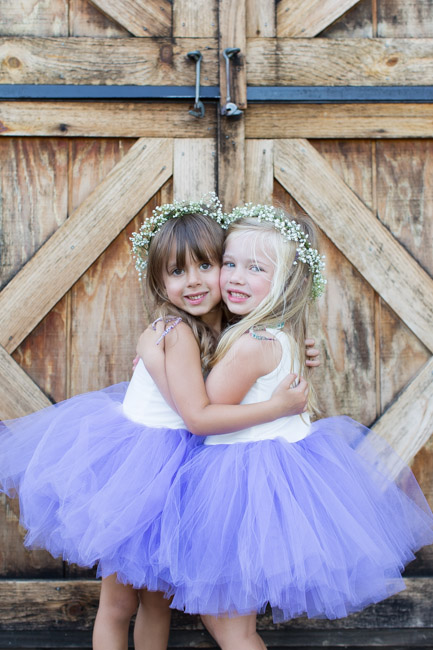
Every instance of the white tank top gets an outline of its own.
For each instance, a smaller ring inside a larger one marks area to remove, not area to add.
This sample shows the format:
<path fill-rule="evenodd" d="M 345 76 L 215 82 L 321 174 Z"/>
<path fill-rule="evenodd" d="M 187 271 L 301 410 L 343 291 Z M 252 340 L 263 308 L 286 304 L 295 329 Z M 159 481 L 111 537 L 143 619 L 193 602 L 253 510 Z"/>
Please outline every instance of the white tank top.
<path fill-rule="evenodd" d="M 231 444 L 239 442 L 251 442 L 269 439 L 282 438 L 291 443 L 301 440 L 309 434 L 310 428 L 310 416 L 306 413 L 299 415 L 280 418 L 272 422 L 254 426 L 232 433 L 208 436 L 205 440 L 205 445 Z M 240 403 L 245 404 L 255 403 L 267 400 L 271 397 L 273 391 L 280 382 L 288 373 L 293 372 L 299 374 L 299 361 L 296 354 L 296 347 L 287 334 L 279 330 L 269 328 L 268 331 L 280 342 L 282 349 L 281 359 L 277 367 L 268 374 L 258 378 Z"/>
<path fill-rule="evenodd" d="M 167 403 L 162 396 L 151 376 L 147 370 L 142 360 L 140 359 L 135 369 L 127 390 L 122 406 L 124 415 L 130 419 L 145 425 L 160 428 L 185 429 L 187 428 L 182 419 Z"/>

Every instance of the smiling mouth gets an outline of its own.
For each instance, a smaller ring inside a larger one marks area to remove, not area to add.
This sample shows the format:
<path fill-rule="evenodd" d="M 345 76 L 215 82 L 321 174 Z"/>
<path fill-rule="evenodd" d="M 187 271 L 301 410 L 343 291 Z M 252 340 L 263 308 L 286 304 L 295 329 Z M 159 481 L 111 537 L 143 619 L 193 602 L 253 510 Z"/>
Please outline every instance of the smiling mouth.
<path fill-rule="evenodd" d="M 200 302 L 207 294 L 207 292 L 202 292 L 204 293 L 186 295 L 185 297 L 188 301 L 193 302 Z"/>
<path fill-rule="evenodd" d="M 249 298 L 249 295 L 246 294 L 241 292 L 233 291 L 228 291 L 229 298 L 230 297 L 236 299 L 245 299 Z"/>

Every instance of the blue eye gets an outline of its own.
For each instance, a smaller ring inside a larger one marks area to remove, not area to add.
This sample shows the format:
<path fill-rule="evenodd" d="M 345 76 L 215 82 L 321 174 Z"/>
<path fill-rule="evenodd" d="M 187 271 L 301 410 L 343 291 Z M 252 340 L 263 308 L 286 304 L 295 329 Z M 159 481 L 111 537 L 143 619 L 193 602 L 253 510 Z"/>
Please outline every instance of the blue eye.
<path fill-rule="evenodd" d="M 233 262 L 223 262 L 223 266 L 225 266 L 229 268 L 234 268 L 234 266 L 235 266 Z"/>
<path fill-rule="evenodd" d="M 172 275 L 176 276 L 180 276 L 183 272 L 183 271 L 184 270 L 180 269 L 177 268 L 172 271 Z"/>
<path fill-rule="evenodd" d="M 200 265 L 200 269 L 205 270 L 207 270 L 211 268 L 211 264 L 209 263 L 203 263 Z"/>
<path fill-rule="evenodd" d="M 252 271 L 259 272 L 263 271 L 263 269 L 257 265 L 252 265 L 250 268 Z"/>

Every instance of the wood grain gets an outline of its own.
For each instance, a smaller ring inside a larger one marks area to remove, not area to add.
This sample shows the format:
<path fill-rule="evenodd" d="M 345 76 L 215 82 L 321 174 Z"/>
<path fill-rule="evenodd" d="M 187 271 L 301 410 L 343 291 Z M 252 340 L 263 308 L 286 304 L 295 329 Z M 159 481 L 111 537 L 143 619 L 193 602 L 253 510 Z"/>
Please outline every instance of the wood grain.
<path fill-rule="evenodd" d="M 218 195 L 226 211 L 229 211 L 244 201 L 245 193 L 245 122 L 243 117 L 237 118 L 228 118 L 223 116 L 219 116 L 218 143 Z"/>
<path fill-rule="evenodd" d="M 281 0 L 277 5 L 277 37 L 313 37 L 317 35 L 341 16 L 358 2 L 358 0 L 304 0 L 295 4 L 292 0 Z"/>
<path fill-rule="evenodd" d="M 69 36 L 76 36 L 93 37 L 130 38 L 130 33 L 118 23 L 112 20 L 105 15 L 87 0 L 69 0 Z"/>
<path fill-rule="evenodd" d="M 433 104 L 324 104 L 320 105 L 304 104 L 273 104 L 271 109 L 267 104 L 251 104 L 245 115 L 246 138 L 285 138 L 294 137 L 317 138 L 370 138 L 377 139 L 400 138 L 430 138 L 433 131 Z"/>
<path fill-rule="evenodd" d="M 393 448 L 404 462 L 408 465 L 429 439 L 433 430 L 433 359 L 432 357 L 422 369 L 375 424 L 373 430 L 381 435 Z M 397 477 L 401 465 L 393 466 L 385 449 L 382 460 Z"/>
<path fill-rule="evenodd" d="M 105 14 L 128 30 L 132 35 L 140 37 L 147 37 L 170 36 L 171 30 L 172 8 L 169 0 L 90 0 L 94 5 Z"/>
<path fill-rule="evenodd" d="M 7 578 L 54 578 L 61 579 L 63 575 L 63 561 L 55 559 L 46 551 L 30 551 L 24 547 L 23 542 L 25 535 L 24 529 L 19 526 L 19 510 L 18 499 L 9 499 L 3 494 L 0 494 L 0 578 Z"/>
<path fill-rule="evenodd" d="M 58 40 L 54 38 L 15 38 L 0 38 L 0 83 L 33 84 L 75 84 L 154 85 L 195 86 L 195 72 L 186 62 L 186 56 L 189 51 L 199 49 L 206 54 L 202 67 L 202 85 L 218 86 L 218 56 L 216 39 L 187 39 L 147 38 L 139 39 L 70 37 L 61 41 L 61 48 Z"/>
<path fill-rule="evenodd" d="M 230 93 L 231 101 L 235 103 L 239 108 L 244 109 L 247 105 L 247 92 L 246 59 L 247 53 L 246 26 L 246 0 L 238 0 L 236 3 L 231 0 L 219 0 L 219 42 L 220 54 L 219 58 L 220 72 L 219 84 L 220 86 L 220 103 L 222 107 L 226 102 L 227 93 L 226 72 L 226 64 L 223 54 L 223 50 L 230 47 L 240 48 L 240 52 L 231 58 L 230 67 Z"/>
<path fill-rule="evenodd" d="M 138 141 L 91 195 L 81 205 L 67 221 L 34 256 L 6 287 L 0 296 L 0 329 L 3 334 L 8 351 L 13 350 L 34 327 L 126 225 L 172 173 L 172 144 L 170 140 L 155 139 Z M 53 274 L 52 268 L 61 269 L 61 273 Z M 22 308 L 22 303 L 26 303 L 26 313 Z"/>
<path fill-rule="evenodd" d="M 246 0 L 246 33 L 247 37 L 276 37 L 276 19 L 275 2 L 272 0 Z"/>
<path fill-rule="evenodd" d="M 191 0 L 174 0 L 173 5 L 173 37 L 212 37 L 217 38 L 218 34 L 218 8 L 216 0 L 196 0 L 192 3 Z"/>
<path fill-rule="evenodd" d="M 68 36 L 68 0 L 39 0 L 36 2 L 33 0 L 21 0 L 18 2 L 10 2 L 10 0 L 0 0 L 0 36 L 10 36 L 14 35 L 25 36 L 50 36 L 57 37 Z"/>
<path fill-rule="evenodd" d="M 433 318 L 433 281 L 380 223 L 368 208 L 358 198 L 307 141 L 295 139 L 275 142 L 275 176 L 312 217 L 357 269 L 429 349 L 433 351 L 433 332 L 431 326 Z"/>
<path fill-rule="evenodd" d="M 194 139 L 178 139 L 174 141 L 173 198 L 179 200 L 198 200 L 207 193 L 216 191 L 217 183 L 216 179 L 217 157 L 217 148 L 215 139 Z"/>
<path fill-rule="evenodd" d="M 39 324 L 24 340 L 13 353 L 13 358 L 50 400 L 57 402 L 67 398 L 67 375 L 68 371 L 67 354 L 68 329 L 69 323 L 68 296 L 64 296 L 48 313 Z"/>
<path fill-rule="evenodd" d="M 317 38 L 313 39 L 269 38 L 250 38 L 247 44 L 247 75 L 248 85 L 254 86 L 275 85 L 295 85 L 306 86 L 329 85 L 333 86 L 418 85 L 430 85 L 433 78 L 433 43 L 431 39 L 410 38 L 406 39 L 337 39 Z"/>
<path fill-rule="evenodd" d="M 381 37 L 418 37 L 433 38 L 432 6 L 430 0 L 377 0 L 377 10 L 378 36 Z"/>
<path fill-rule="evenodd" d="M 311 321 L 312 335 L 321 339 L 324 363 L 317 374 L 313 371 L 312 379 L 317 387 L 321 405 L 324 410 L 323 415 L 347 414 L 368 426 L 377 418 L 375 389 L 379 380 L 374 363 L 376 338 L 374 323 L 375 308 L 374 291 L 360 274 L 356 268 L 328 238 L 324 232 L 320 241 L 320 249 L 326 256 L 326 271 L 328 282 L 325 295 L 318 305 L 318 314 Z M 313 143 L 315 148 L 333 170 L 370 209 L 373 201 L 371 144 L 364 140 L 318 140 Z"/>
<path fill-rule="evenodd" d="M 325 29 L 320 35 L 321 37 L 332 38 L 370 38 L 376 36 L 375 25 L 375 8 L 373 11 L 373 5 L 376 0 L 359 0 L 353 7 Z"/>
<path fill-rule="evenodd" d="M 23 416 L 50 405 L 50 401 L 42 392 L 39 388 L 12 358 L 1 345 L 0 347 L 0 394 L 1 398 L 0 419 L 10 419 Z"/>
<path fill-rule="evenodd" d="M 377 180 L 378 210 L 379 218 L 400 242 L 432 277 L 433 274 L 433 140 L 418 140 L 412 139 L 407 141 L 395 140 L 389 142 L 377 143 L 377 159 L 378 171 Z"/>
<path fill-rule="evenodd" d="M 247 140 L 245 143 L 245 201 L 249 202 L 265 204 L 272 204 L 274 176 L 273 169 L 273 140 Z"/>
<path fill-rule="evenodd" d="M 216 108 L 211 104 L 205 104 L 205 117 L 198 119 L 188 113 L 193 104 L 184 102 L 175 103 L 151 102 L 140 103 L 128 102 L 112 102 L 106 101 L 79 103 L 67 100 L 43 102 L 0 102 L 0 136 L 51 136 L 55 135 L 73 137 L 147 137 L 208 138 L 216 135 Z"/>
<path fill-rule="evenodd" d="M 49 630 L 91 630 L 99 598 L 100 582 L 93 580 L 76 580 L 72 581 L 50 580 L 25 580 L 19 581 L 5 580 L 0 582 L 0 613 L 3 630 L 44 630 L 49 626 Z M 332 631 L 356 630 L 359 635 L 370 628 L 376 628 L 376 635 L 380 634 L 378 629 L 384 632 L 399 628 L 402 632 L 411 628 L 431 630 L 431 613 L 432 581 L 428 578 L 411 578 L 406 581 L 406 590 L 395 596 L 367 608 L 361 612 L 339 620 L 331 621 L 300 618 L 277 625 L 280 632 L 280 642 L 296 631 L 328 631 L 328 638 Z M 179 612 L 173 612 L 173 630 L 203 630 L 198 616 L 187 616 Z M 272 628 L 271 615 L 268 613 L 258 619 L 258 630 Z"/>
<path fill-rule="evenodd" d="M 65 221 L 67 214 L 67 186 L 68 152 L 67 143 L 56 138 L 43 140 L 6 138 L 0 141 L 0 178 L 2 198 L 0 207 L 2 226 L 2 261 L 0 273 L 0 286 L 4 286 L 22 266 L 55 231 Z"/>

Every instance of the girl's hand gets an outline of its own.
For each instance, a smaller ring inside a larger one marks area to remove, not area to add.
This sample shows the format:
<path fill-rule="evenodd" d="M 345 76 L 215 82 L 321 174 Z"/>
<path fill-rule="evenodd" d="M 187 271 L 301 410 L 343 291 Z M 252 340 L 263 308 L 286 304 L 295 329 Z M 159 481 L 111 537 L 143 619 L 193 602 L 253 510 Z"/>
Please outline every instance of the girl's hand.
<path fill-rule="evenodd" d="M 297 374 L 291 373 L 280 383 L 274 391 L 270 400 L 279 415 L 276 417 L 283 417 L 301 414 L 307 410 L 308 390 L 308 385 L 304 378 L 299 377 L 299 382 L 295 387 L 294 384 L 297 378 Z"/>
<path fill-rule="evenodd" d="M 305 339 L 306 353 L 306 365 L 309 367 L 317 367 L 320 365 L 320 361 L 318 357 L 319 355 L 319 350 L 314 347 L 315 343 L 315 339 L 307 338 L 309 339 Z"/>

